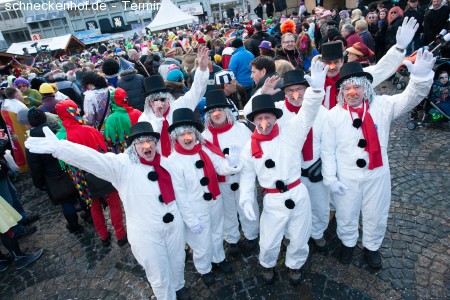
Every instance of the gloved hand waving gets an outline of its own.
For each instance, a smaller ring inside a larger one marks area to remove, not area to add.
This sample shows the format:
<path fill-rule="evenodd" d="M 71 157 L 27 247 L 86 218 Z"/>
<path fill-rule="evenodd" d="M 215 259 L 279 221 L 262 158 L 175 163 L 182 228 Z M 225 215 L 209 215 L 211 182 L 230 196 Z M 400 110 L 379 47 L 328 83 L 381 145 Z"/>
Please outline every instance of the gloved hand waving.
<path fill-rule="evenodd" d="M 317 61 L 312 63 L 311 68 L 311 75 L 305 75 L 304 77 L 308 82 L 311 88 L 314 90 L 324 89 L 324 87 L 327 71 L 328 73 L 329 65 L 324 65 L 321 61 Z"/>
<path fill-rule="evenodd" d="M 416 19 L 412 17 L 411 18 L 405 17 L 402 24 L 398 29 L 396 35 L 396 45 L 397 47 L 402 49 L 406 49 L 406 48 L 412 40 L 419 26 Z"/>
<path fill-rule="evenodd" d="M 29 137 L 25 142 L 25 147 L 29 149 L 31 153 L 44 154 L 53 154 L 57 152 L 60 148 L 60 142 L 56 136 L 49 128 L 50 127 L 44 126 L 43 131 L 46 137 Z"/>
<path fill-rule="evenodd" d="M 435 63 L 436 59 L 431 52 L 427 51 L 428 50 L 419 49 L 416 54 L 416 59 L 414 64 L 413 65 L 411 61 L 405 59 L 404 63 L 411 75 L 415 76 L 419 78 L 422 78 L 429 75 L 432 70 L 433 67 Z"/>

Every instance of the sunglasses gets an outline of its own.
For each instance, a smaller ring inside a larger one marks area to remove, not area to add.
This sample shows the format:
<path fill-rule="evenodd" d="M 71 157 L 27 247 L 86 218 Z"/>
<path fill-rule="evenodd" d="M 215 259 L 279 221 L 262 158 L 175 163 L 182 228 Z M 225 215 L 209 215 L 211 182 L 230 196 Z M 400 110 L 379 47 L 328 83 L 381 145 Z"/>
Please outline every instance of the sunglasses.
<path fill-rule="evenodd" d="M 393 14 L 397 14 L 397 12 L 391 12 L 390 14 L 392 15 Z"/>
<path fill-rule="evenodd" d="M 153 101 L 153 102 L 158 101 L 164 102 L 168 99 L 166 98 L 158 98 L 154 100 Z"/>

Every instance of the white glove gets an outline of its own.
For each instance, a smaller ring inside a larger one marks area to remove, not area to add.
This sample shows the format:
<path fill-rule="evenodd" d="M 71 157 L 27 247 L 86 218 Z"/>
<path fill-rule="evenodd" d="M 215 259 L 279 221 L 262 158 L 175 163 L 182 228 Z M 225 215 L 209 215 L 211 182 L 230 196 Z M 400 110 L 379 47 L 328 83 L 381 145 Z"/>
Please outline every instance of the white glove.
<path fill-rule="evenodd" d="M 229 154 L 227 155 L 226 156 L 229 166 L 234 168 L 238 166 L 240 162 L 240 160 L 241 148 L 237 145 L 230 145 L 229 150 Z"/>
<path fill-rule="evenodd" d="M 348 188 L 346 185 L 339 181 L 335 181 L 331 183 L 329 187 L 330 192 L 337 195 L 343 195 L 345 194 L 345 190 L 349 189 Z"/>
<path fill-rule="evenodd" d="M 195 234 L 199 234 L 201 233 L 203 229 L 203 225 L 200 223 L 198 223 L 198 224 L 190 228 L 191 232 Z"/>
<path fill-rule="evenodd" d="M 253 209 L 253 205 L 248 201 L 244 203 L 243 208 L 244 213 L 247 219 L 251 221 L 255 221 L 256 219 L 256 217 Z"/>
<path fill-rule="evenodd" d="M 310 86 L 313 90 L 323 89 L 325 84 L 326 75 L 330 66 L 326 65 L 319 61 L 317 61 L 312 63 L 311 68 L 311 76 L 309 75 L 305 75 L 304 77 L 308 82 Z"/>
<path fill-rule="evenodd" d="M 408 19 L 408 17 L 404 17 L 402 25 L 398 28 L 396 35 L 396 45 L 397 47 L 402 49 L 406 49 L 406 48 L 412 40 L 419 26 L 416 19 L 412 17 Z"/>
<path fill-rule="evenodd" d="M 422 79 L 424 77 L 430 74 L 435 63 L 436 59 L 433 55 L 432 52 L 426 51 L 428 50 L 419 49 L 416 55 L 416 59 L 414 64 L 413 65 L 411 61 L 407 60 L 404 61 L 404 65 L 407 67 L 410 74 L 417 77 Z"/>
<path fill-rule="evenodd" d="M 25 142 L 25 147 L 29 149 L 31 153 L 44 154 L 53 154 L 57 152 L 60 148 L 60 142 L 56 136 L 49 128 L 50 127 L 44 126 L 43 131 L 46 137 L 29 137 Z"/>

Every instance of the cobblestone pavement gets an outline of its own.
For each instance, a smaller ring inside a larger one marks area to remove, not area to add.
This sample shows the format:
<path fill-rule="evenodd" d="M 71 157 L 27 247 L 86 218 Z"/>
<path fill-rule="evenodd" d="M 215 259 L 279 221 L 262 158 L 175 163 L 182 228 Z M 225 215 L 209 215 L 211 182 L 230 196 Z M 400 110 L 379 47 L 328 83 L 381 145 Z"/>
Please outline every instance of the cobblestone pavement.
<path fill-rule="evenodd" d="M 190 254 L 186 264 L 186 283 L 193 299 L 450 299 L 450 237 L 449 215 L 450 175 L 450 127 L 427 126 L 410 130 L 406 129 L 407 115 L 396 121 L 392 126 L 389 150 L 392 181 L 392 200 L 386 236 L 382 246 L 383 265 L 380 271 L 371 270 L 362 258 L 360 242 L 354 259 L 348 267 L 340 264 L 336 258 L 340 243 L 335 233 L 335 223 L 331 223 L 326 233 L 331 253 L 327 256 L 317 253 L 312 246 L 310 257 L 304 267 L 304 278 L 300 286 L 293 288 L 287 283 L 287 273 L 283 259 L 283 249 L 278 266 L 277 280 L 272 286 L 265 286 L 262 280 L 256 252 L 245 253 L 231 258 L 235 271 L 233 275 L 224 276 L 218 273 L 218 282 L 209 288 L 204 285 L 194 268 Z M 21 247 L 27 252 L 43 247 L 44 253 L 42 258 L 23 270 L 16 270 L 12 264 L 8 270 L 0 274 L 0 299 L 149 299 L 153 293 L 142 269 L 133 258 L 129 245 L 121 248 L 113 241 L 111 248 L 103 248 L 91 225 L 85 223 L 85 232 L 76 236 L 69 233 L 65 227 L 65 221 L 59 207 L 51 205 L 45 194 L 33 188 L 28 175 L 23 175 L 16 184 L 26 209 L 40 213 L 41 218 L 36 224 L 39 230 L 34 234 L 20 240 Z M 389 82 L 377 89 L 379 93 L 398 93 Z"/>

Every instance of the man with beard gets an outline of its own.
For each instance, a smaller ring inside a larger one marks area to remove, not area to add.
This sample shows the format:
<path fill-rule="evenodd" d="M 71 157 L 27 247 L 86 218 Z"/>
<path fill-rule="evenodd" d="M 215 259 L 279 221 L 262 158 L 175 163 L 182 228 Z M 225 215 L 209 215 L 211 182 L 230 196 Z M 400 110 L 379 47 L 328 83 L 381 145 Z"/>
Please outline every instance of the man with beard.
<path fill-rule="evenodd" d="M 387 152 L 390 125 L 392 121 L 414 108 L 428 93 L 433 81 L 433 67 L 435 60 L 430 52 L 419 50 L 414 65 L 410 62 L 405 62 L 411 75 L 409 83 L 404 92 L 398 95 L 389 96 L 385 95 L 375 95 L 371 83 L 373 79 L 372 75 L 364 71 L 360 64 L 356 62 L 346 63 L 341 70 L 341 77 L 336 83 L 339 88 L 338 100 L 339 104 L 330 110 L 323 131 L 322 152 L 324 184 L 329 187 L 334 196 L 336 207 L 337 233 L 343 244 L 339 259 L 344 264 L 349 264 L 358 238 L 358 227 L 360 212 L 362 212 L 363 252 L 370 267 L 379 269 L 382 265 L 381 255 L 378 250 L 382 243 L 386 228 L 391 196 L 391 183 Z"/>
<path fill-rule="evenodd" d="M 151 76 L 145 79 L 144 83 L 146 95 L 145 106 L 143 114 L 139 118 L 139 122 L 143 121 L 150 122 L 155 131 L 161 133 L 161 138 L 159 146 L 161 150 L 161 154 L 165 157 L 169 156 L 171 152 L 171 145 L 169 135 L 167 129 L 172 123 L 172 118 L 174 110 L 184 107 L 194 110 L 200 100 L 206 91 L 209 75 L 209 50 L 205 47 L 200 47 L 198 51 L 197 58 L 199 63 L 199 67 L 195 73 L 194 80 L 190 90 L 186 94 L 175 101 L 165 84 L 163 78 L 159 75 Z"/>
<path fill-rule="evenodd" d="M 169 161 L 157 152 L 157 145 L 160 134 L 156 133 L 148 122 L 138 122 L 131 127 L 130 135 L 127 140 L 128 148 L 125 153 L 117 154 L 110 153 L 102 154 L 91 148 L 70 142 L 58 140 L 48 127 L 44 127 L 45 138 L 32 137 L 27 140 L 26 146 L 32 153 L 51 154 L 57 158 L 111 182 L 119 191 L 125 211 L 128 233 L 128 238 L 133 254 L 138 262 L 143 266 L 155 296 L 159 299 L 190 299 L 188 290 L 184 286 L 185 241 L 183 231 L 184 224 L 177 205 L 171 177 Z"/>

